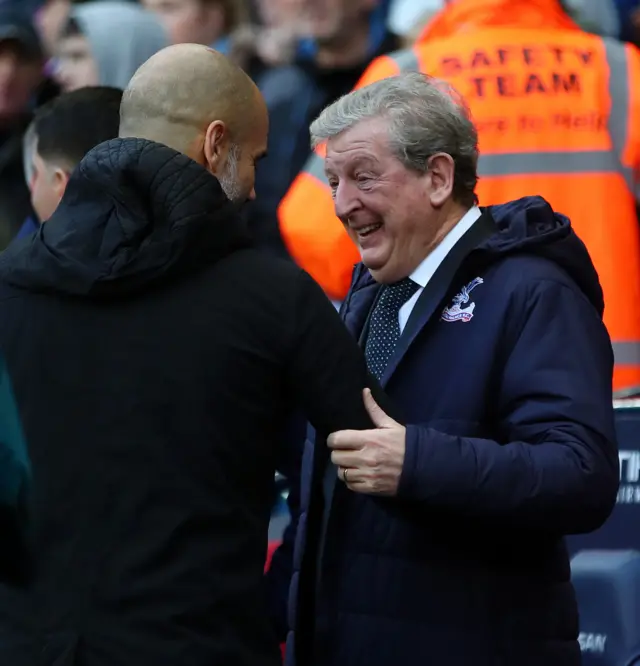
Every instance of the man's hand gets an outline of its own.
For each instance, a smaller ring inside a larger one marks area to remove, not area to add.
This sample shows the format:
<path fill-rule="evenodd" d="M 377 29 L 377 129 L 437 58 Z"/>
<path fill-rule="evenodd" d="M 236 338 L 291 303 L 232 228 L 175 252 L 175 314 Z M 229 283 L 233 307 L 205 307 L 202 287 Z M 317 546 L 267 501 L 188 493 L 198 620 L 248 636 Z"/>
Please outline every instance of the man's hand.
<path fill-rule="evenodd" d="M 327 444 L 332 451 L 331 459 L 338 469 L 338 476 L 352 491 L 374 495 L 395 496 L 397 492 L 405 456 L 405 427 L 394 421 L 376 403 L 369 389 L 364 390 L 364 404 L 377 429 L 363 431 L 347 430 L 335 432 L 328 437 Z"/>

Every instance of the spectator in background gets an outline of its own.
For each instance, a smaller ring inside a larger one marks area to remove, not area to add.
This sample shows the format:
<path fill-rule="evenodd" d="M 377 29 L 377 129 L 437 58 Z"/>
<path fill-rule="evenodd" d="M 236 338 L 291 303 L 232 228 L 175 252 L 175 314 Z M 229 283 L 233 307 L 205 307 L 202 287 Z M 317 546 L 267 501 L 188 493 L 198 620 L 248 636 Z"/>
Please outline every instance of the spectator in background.
<path fill-rule="evenodd" d="M 66 23 L 71 6 L 71 0 L 44 0 L 37 9 L 35 13 L 35 21 L 41 37 L 45 51 L 48 57 L 52 57 L 56 54 L 57 43 L 63 28 Z"/>
<path fill-rule="evenodd" d="M 40 108 L 36 114 L 31 126 L 33 146 L 33 160 L 30 184 L 32 205 L 40 221 L 45 222 L 54 212 L 63 196 L 71 173 L 87 152 L 97 145 L 118 135 L 119 123 L 119 111 L 122 94 L 122 89 L 109 87 L 85 87 L 62 95 Z"/>
<path fill-rule="evenodd" d="M 52 43 L 49 35 L 54 35 L 53 28 L 53 21 L 49 21 L 50 24 L 47 29 L 42 26 L 39 19 L 42 12 L 52 2 L 58 2 L 61 0 L 49 0 L 44 5 L 42 0 L 31 0 L 30 4 L 24 5 L 22 0 L 14 0 L 21 4 L 23 9 L 29 9 L 29 14 L 39 35 L 44 57 L 43 79 L 37 91 L 34 100 L 34 108 L 36 108 L 58 95 L 60 91 L 60 87 L 54 77 L 51 62 L 52 53 L 51 49 Z M 64 18 L 64 5 L 61 11 L 56 4 L 57 11 L 53 14 Z M 66 0 L 68 6 L 68 0 Z"/>
<path fill-rule="evenodd" d="M 614 38 L 640 46 L 640 0 L 561 0 L 566 9 L 582 28 L 595 34 Z"/>
<path fill-rule="evenodd" d="M 85 86 L 108 86 L 124 89 L 139 66 L 169 43 L 166 32 L 155 16 L 139 5 L 124 1 L 101 0 L 73 6 L 59 39 L 57 49 L 58 66 L 57 76 L 64 91 L 70 91 Z"/>
<path fill-rule="evenodd" d="M 269 143 L 269 154 L 257 174 L 256 185 L 257 200 L 248 209 L 251 230 L 258 243 L 278 255 L 287 256 L 278 231 L 277 214 L 278 204 L 309 155 L 309 125 L 322 108 L 350 90 L 357 82 L 372 59 L 379 55 L 395 49 L 398 45 L 398 38 L 389 32 L 386 25 L 389 0 L 300 0 L 298 5 L 291 5 L 289 9 L 304 26 L 298 30 L 309 36 L 300 43 L 295 64 L 267 71 L 257 82 L 265 98 L 270 114 Z"/>
<path fill-rule="evenodd" d="M 259 24 L 267 28 L 277 28 L 285 24 L 295 22 L 301 20 L 300 11 L 303 7 L 306 0 L 254 0 L 253 7 Z"/>
<path fill-rule="evenodd" d="M 265 69 L 276 61 L 280 64 L 290 58 L 295 40 L 286 27 L 272 30 L 256 24 L 245 0 L 142 0 L 145 7 L 155 12 L 169 33 L 172 44 L 195 43 L 209 46 L 227 56 L 255 80 Z M 274 0 L 274 4 L 278 5 L 278 0 Z"/>
<path fill-rule="evenodd" d="M 31 106 L 38 88 L 43 79 L 44 57 L 39 38 L 28 13 L 20 10 L 0 6 L 0 249 L 5 247 L 31 212 L 28 187 L 24 179 L 22 138 L 31 117 Z"/>
<path fill-rule="evenodd" d="M 640 46 L 640 0 L 615 0 L 620 18 L 621 29 L 619 37 L 624 41 L 628 41 L 636 46 Z"/>
<path fill-rule="evenodd" d="M 301 0 L 259 0 L 254 7 L 254 14 L 251 22 L 238 27 L 231 36 L 229 42 L 228 56 L 252 76 L 256 81 L 269 68 L 292 64 L 295 56 L 297 46 L 301 38 L 306 37 L 306 25 L 300 15 Z"/>
<path fill-rule="evenodd" d="M 210 46 L 221 53 L 228 54 L 230 36 L 233 31 L 248 21 L 249 15 L 245 0 L 142 0 L 142 4 L 151 11 L 156 13 L 168 32 L 171 44 L 192 43 Z"/>

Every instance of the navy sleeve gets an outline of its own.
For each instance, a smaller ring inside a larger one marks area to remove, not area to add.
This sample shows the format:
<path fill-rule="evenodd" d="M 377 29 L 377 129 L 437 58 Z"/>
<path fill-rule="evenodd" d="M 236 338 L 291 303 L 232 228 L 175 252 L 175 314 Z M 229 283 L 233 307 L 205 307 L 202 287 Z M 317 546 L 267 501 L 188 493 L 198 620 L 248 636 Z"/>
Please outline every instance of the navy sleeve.
<path fill-rule="evenodd" d="M 580 292 L 560 281 L 542 280 L 530 286 L 525 303 L 524 323 L 513 337 L 503 372 L 501 387 L 495 398 L 498 407 L 497 426 L 501 441 L 453 436 L 415 425 L 407 427 L 405 463 L 399 491 L 400 496 L 469 515 L 565 534 L 588 532 L 598 528 L 609 516 L 615 504 L 619 480 L 619 467 L 612 402 L 613 355 L 608 334 L 595 309 Z"/>

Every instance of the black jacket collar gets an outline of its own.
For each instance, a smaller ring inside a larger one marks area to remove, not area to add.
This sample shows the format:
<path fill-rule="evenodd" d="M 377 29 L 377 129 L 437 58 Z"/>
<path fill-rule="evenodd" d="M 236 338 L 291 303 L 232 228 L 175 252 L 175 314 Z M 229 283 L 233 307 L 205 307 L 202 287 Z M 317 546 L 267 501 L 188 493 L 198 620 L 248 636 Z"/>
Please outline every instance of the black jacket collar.
<path fill-rule="evenodd" d="M 108 141 L 89 152 L 72 175 L 63 199 L 55 214 L 34 236 L 12 246 L 0 259 L 0 276 L 15 286 L 37 291 L 55 291 L 71 294 L 115 297 L 144 289 L 161 280 L 214 263 L 235 250 L 250 244 L 248 235 L 234 205 L 227 199 L 217 179 L 191 159 L 163 145 L 146 140 L 127 138 Z"/>

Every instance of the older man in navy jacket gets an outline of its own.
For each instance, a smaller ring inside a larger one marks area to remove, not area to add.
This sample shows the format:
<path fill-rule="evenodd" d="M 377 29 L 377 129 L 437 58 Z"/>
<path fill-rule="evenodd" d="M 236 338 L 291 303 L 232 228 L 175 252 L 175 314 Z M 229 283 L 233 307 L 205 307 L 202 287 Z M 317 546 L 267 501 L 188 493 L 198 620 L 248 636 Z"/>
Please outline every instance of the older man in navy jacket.
<path fill-rule="evenodd" d="M 338 214 L 362 253 L 341 315 L 365 351 L 371 372 L 377 376 L 399 411 L 390 417 L 366 394 L 364 398 L 377 430 L 333 433 L 325 445 L 308 446 L 303 469 L 303 504 L 291 596 L 291 632 L 288 643 L 288 664 L 323 666 L 575 666 L 580 663 L 577 613 L 563 535 L 592 531 L 605 521 L 614 506 L 619 477 L 612 408 L 612 349 L 602 319 L 603 295 L 589 255 L 567 221 L 538 196 L 480 210 L 476 205 L 477 133 L 466 111 L 452 91 L 418 72 L 383 80 L 350 94 L 326 109 L 311 127 L 315 143 L 327 142 L 325 167 Z"/>

